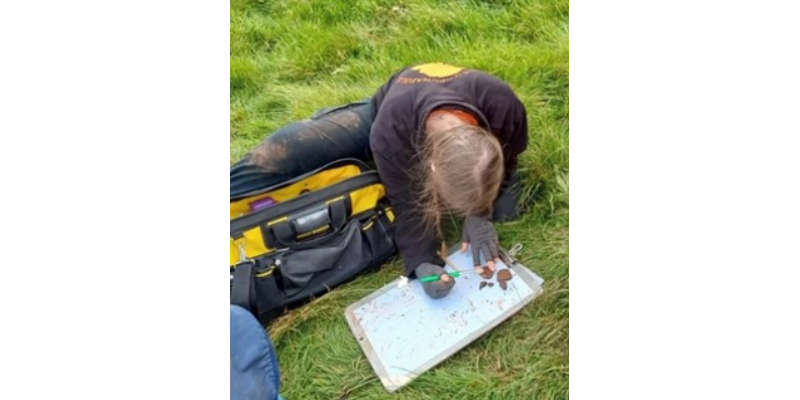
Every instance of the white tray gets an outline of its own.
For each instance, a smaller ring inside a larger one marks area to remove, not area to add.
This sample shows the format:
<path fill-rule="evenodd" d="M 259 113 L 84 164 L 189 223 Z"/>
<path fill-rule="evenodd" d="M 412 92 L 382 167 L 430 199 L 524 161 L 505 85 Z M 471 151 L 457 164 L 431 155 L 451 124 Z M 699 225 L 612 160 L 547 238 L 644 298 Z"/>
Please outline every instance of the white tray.
<path fill-rule="evenodd" d="M 403 278 L 398 278 L 373 293 L 349 306 L 344 313 L 350 328 L 384 387 L 390 392 L 395 391 L 455 353 L 514 314 L 542 292 L 543 279 L 504 253 L 512 263 L 510 267 L 513 277 L 508 283 L 507 290 L 503 291 L 496 280 L 497 271 L 509 267 L 501 262 L 492 279 L 494 286 L 479 289 L 479 283 L 484 280 L 477 274 L 467 273 L 456 279 L 456 284 L 447 297 L 440 299 L 432 299 L 425 295 L 418 280 L 409 281 L 406 285 L 402 285 Z M 447 259 L 460 270 L 473 270 L 471 251 L 463 253 L 455 251 Z"/>

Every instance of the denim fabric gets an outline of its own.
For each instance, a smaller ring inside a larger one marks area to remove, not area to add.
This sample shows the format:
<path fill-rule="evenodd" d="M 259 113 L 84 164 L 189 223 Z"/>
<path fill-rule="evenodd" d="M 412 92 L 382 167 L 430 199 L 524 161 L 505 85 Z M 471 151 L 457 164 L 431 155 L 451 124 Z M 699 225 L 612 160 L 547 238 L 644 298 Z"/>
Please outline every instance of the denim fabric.
<path fill-rule="evenodd" d="M 271 158 L 267 160 L 267 165 L 256 166 L 250 163 L 250 155 L 245 156 L 230 168 L 230 196 L 235 197 L 256 190 L 262 189 L 310 171 L 340 158 L 355 158 L 365 161 L 372 161 L 369 143 L 369 135 L 374 115 L 373 107 L 369 99 L 317 111 L 311 118 L 284 126 L 267 137 L 260 145 L 269 150 Z"/>
<path fill-rule="evenodd" d="M 235 305 L 230 305 L 230 400 L 273 400 L 281 398 L 278 396 L 280 379 L 279 368 L 274 349 L 264 329 L 250 312 L 243 308 Z"/>

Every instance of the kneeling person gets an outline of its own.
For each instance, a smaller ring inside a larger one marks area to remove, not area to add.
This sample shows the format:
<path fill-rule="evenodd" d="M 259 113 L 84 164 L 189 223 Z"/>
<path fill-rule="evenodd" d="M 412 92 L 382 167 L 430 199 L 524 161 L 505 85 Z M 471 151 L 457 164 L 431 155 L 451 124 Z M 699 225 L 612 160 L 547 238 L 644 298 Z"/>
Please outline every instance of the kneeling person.
<path fill-rule="evenodd" d="M 340 158 L 350 157 L 375 162 L 395 214 L 395 241 L 405 266 L 405 275 L 412 278 L 439 274 L 440 280 L 422 283 L 426 293 L 435 299 L 448 295 L 455 282 L 443 269 L 444 261 L 437 253 L 441 239 L 440 223 L 443 214 L 453 214 L 464 218 L 462 251 L 470 244 L 475 267 L 480 266 L 481 253 L 489 269 L 494 269 L 498 254 L 497 235 L 490 220 L 505 220 L 515 217 L 518 192 L 515 173 L 518 156 L 527 146 L 528 137 L 525 107 L 507 84 L 484 72 L 437 63 L 406 68 L 393 75 L 371 99 L 319 112 L 307 120 L 288 125 L 266 138 L 264 142 L 231 168 L 231 195 L 306 172 Z"/>

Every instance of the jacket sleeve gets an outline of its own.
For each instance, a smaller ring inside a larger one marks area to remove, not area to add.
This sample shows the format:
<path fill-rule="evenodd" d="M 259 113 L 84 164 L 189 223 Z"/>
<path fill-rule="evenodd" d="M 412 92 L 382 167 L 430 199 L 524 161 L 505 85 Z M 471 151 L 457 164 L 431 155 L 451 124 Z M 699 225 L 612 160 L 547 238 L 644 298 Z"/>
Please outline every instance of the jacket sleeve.
<path fill-rule="evenodd" d="M 503 150 L 505 162 L 505 177 L 507 181 L 516 169 L 518 164 L 518 157 L 526 148 L 528 144 L 528 130 L 526 110 L 523 104 L 511 88 L 506 83 L 495 77 L 484 74 L 476 75 L 477 79 L 475 84 L 476 96 L 479 100 L 481 110 L 485 115 L 489 123 L 489 127 L 499 140 Z"/>
<path fill-rule="evenodd" d="M 410 165 L 399 162 L 397 154 L 385 154 L 385 152 L 374 152 L 374 158 L 378 172 L 386 188 L 388 198 L 395 212 L 394 230 L 395 234 L 395 243 L 404 262 L 406 276 L 411 277 L 415 268 L 422 263 L 427 262 L 442 266 L 445 262 L 437 255 L 437 236 L 434 231 L 425 228 L 421 217 L 417 212 L 417 204 L 414 197 L 415 192 L 412 180 L 408 173 Z"/>
<path fill-rule="evenodd" d="M 508 115 L 504 122 L 502 130 L 502 135 L 506 141 L 503 144 L 505 163 L 505 176 L 507 181 L 516 170 L 518 163 L 519 154 L 523 152 L 527 147 L 528 143 L 528 132 L 526 110 L 522 103 L 516 100 L 510 108 Z"/>

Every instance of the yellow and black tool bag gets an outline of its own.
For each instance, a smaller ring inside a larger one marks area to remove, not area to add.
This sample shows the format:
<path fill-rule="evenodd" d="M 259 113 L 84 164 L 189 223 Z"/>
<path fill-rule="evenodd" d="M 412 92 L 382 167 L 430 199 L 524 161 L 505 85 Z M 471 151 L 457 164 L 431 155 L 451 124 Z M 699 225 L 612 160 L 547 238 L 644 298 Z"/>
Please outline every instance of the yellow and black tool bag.
<path fill-rule="evenodd" d="M 385 189 L 376 171 L 370 170 L 363 162 L 353 159 L 342 159 L 285 182 L 231 199 L 230 241 L 231 303 L 250 309 L 265 324 L 285 310 L 321 295 L 370 268 L 377 268 L 395 253 L 393 234 L 394 215 L 385 196 Z"/>

